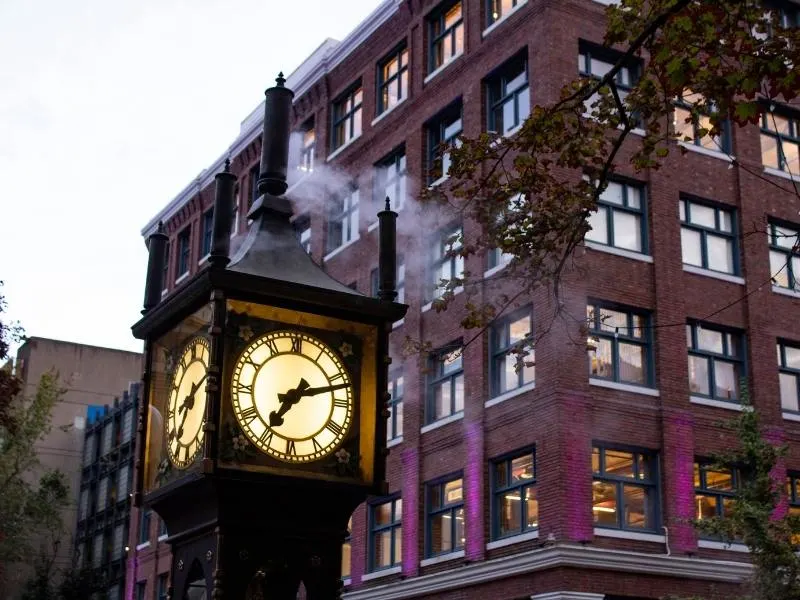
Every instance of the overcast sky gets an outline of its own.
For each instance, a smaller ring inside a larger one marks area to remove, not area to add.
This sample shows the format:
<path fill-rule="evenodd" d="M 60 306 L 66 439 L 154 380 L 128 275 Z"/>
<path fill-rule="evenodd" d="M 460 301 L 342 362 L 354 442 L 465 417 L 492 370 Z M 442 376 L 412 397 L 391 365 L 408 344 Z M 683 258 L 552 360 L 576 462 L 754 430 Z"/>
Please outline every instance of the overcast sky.
<path fill-rule="evenodd" d="M 187 184 L 224 151 L 237 136 L 240 122 L 258 105 L 280 69 L 288 75 L 328 36 L 340 40 L 380 4 L 377 0 L 0 0 L 0 259 L 0 278 L 9 307 L 8 317 L 20 321 L 29 335 L 138 351 L 143 347 L 130 335 L 130 327 L 140 316 L 147 256 L 140 229 Z"/>

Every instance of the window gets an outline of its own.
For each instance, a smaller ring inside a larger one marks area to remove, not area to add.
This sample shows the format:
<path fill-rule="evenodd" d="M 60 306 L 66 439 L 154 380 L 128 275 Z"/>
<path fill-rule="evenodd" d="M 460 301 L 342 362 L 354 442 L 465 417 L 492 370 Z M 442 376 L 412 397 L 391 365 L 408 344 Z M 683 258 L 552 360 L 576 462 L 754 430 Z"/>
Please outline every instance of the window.
<path fill-rule="evenodd" d="M 523 348 L 524 342 L 528 339 L 532 331 L 532 312 L 530 306 L 504 317 L 498 319 L 490 329 L 490 341 L 492 394 L 496 396 L 511 391 L 534 381 L 535 373 L 535 366 L 523 364 L 534 361 L 533 349 Z M 519 350 L 528 351 L 528 355 L 520 355 Z"/>
<path fill-rule="evenodd" d="M 404 384 L 404 377 L 402 369 L 390 372 L 388 390 L 391 396 L 388 404 L 389 414 L 387 425 L 387 439 L 390 440 L 400 438 L 403 434 L 403 406 Z"/>
<path fill-rule="evenodd" d="M 492 506 L 492 538 L 496 539 L 520 534 L 538 527 L 538 504 L 536 492 L 535 454 L 532 450 L 512 457 L 494 461 L 491 468 Z"/>
<path fill-rule="evenodd" d="M 527 0 L 487 0 L 487 6 L 488 10 L 487 21 L 488 26 L 495 23 L 512 12 L 517 7 L 525 2 Z"/>
<path fill-rule="evenodd" d="M 426 297 L 429 302 L 444 295 L 446 283 L 453 279 L 462 277 L 464 270 L 464 257 L 459 254 L 462 247 L 462 230 L 461 225 L 444 229 L 433 241 L 431 249 L 432 253 L 430 264 L 430 274 Z"/>
<path fill-rule="evenodd" d="M 714 468 L 711 464 L 701 461 L 694 463 L 694 476 L 696 519 L 701 520 L 729 515 L 735 501 L 735 494 L 738 487 L 740 474 L 737 469 L 723 468 Z"/>
<path fill-rule="evenodd" d="M 709 270 L 731 274 L 739 274 L 738 250 L 734 212 L 717 206 L 681 199 L 679 203 L 679 212 L 681 223 L 681 239 L 683 263 Z"/>
<path fill-rule="evenodd" d="M 120 468 L 117 475 L 117 500 L 120 501 L 127 500 L 129 488 L 129 467 L 126 465 Z"/>
<path fill-rule="evenodd" d="M 449 107 L 427 124 L 428 138 L 427 158 L 428 162 L 428 177 L 429 183 L 435 183 L 447 177 L 451 162 L 447 148 L 459 145 L 458 137 L 462 131 L 462 109 L 460 101 Z"/>
<path fill-rule="evenodd" d="M 800 412 L 800 347 L 787 344 L 783 342 L 779 342 L 777 346 L 779 373 L 781 404 L 783 411 Z"/>
<path fill-rule="evenodd" d="M 622 55 L 615 51 L 583 42 L 580 42 L 580 48 L 578 60 L 579 74 L 584 77 L 600 79 L 610 72 Z M 632 61 L 619 69 L 614 79 L 615 84 L 620 100 L 624 103 L 629 92 L 638 82 L 640 76 L 641 66 L 638 61 Z M 585 110 L 586 114 L 594 116 L 599 108 L 592 106 L 601 99 L 601 94 L 597 92 L 585 102 Z M 634 115 L 633 120 L 638 121 Z"/>
<path fill-rule="evenodd" d="M 620 307 L 611 308 L 597 303 L 587 304 L 587 320 L 589 332 L 587 343 L 590 376 L 617 382 L 638 385 L 652 385 L 653 379 L 651 366 L 652 362 L 650 334 L 648 316 L 644 313 Z"/>
<path fill-rule="evenodd" d="M 138 543 L 142 544 L 146 543 L 150 541 L 150 527 L 152 515 L 152 511 L 148 509 L 141 511 L 139 534 L 139 538 Z"/>
<path fill-rule="evenodd" d="M 378 99 L 377 114 L 381 114 L 395 106 L 407 98 L 409 91 L 408 58 L 409 54 L 406 44 L 404 43 L 378 65 Z"/>
<path fill-rule="evenodd" d="M 108 590 L 107 600 L 122 600 L 121 588 L 119 584 L 113 584 Z"/>
<path fill-rule="evenodd" d="M 789 472 L 787 475 L 787 496 L 789 503 L 789 514 L 793 516 L 800 516 L 800 473 L 796 472 Z"/>
<path fill-rule="evenodd" d="M 157 587 L 158 591 L 157 600 L 167 600 L 168 588 L 168 573 L 163 573 L 158 576 Z"/>
<path fill-rule="evenodd" d="M 159 519 L 158 535 L 158 539 L 164 536 L 168 536 L 168 531 L 166 523 L 163 519 Z"/>
<path fill-rule="evenodd" d="M 516 194 L 510 197 L 505 207 L 497 214 L 493 228 L 490 232 L 498 247 L 488 250 L 488 263 L 490 268 L 495 268 L 508 264 L 515 254 L 503 252 L 503 248 L 514 244 L 516 234 L 527 217 L 529 209 L 526 203 L 526 197 L 522 194 Z"/>
<path fill-rule="evenodd" d="M 302 134 L 300 153 L 298 165 L 298 170 L 303 173 L 309 173 L 314 171 L 316 138 L 314 124 L 314 118 L 307 120 L 301 128 L 301 136 Z"/>
<path fill-rule="evenodd" d="M 331 199 L 328 211 L 326 249 L 328 253 L 358 238 L 359 212 L 359 189 L 352 189 Z"/>
<path fill-rule="evenodd" d="M 113 536 L 112 561 L 124 557 L 124 536 L 125 528 L 124 524 L 120 524 L 115 527 Z"/>
<path fill-rule="evenodd" d="M 461 55 L 464 49 L 464 29 L 461 0 L 454 2 L 448 2 L 430 16 L 428 20 L 429 26 L 429 58 L 428 73 L 431 73 Z"/>
<path fill-rule="evenodd" d="M 769 223 L 768 235 L 770 251 L 770 268 L 773 285 L 793 290 L 800 291 L 800 228 L 791 227 Z"/>
<path fill-rule="evenodd" d="M 87 437 L 85 444 L 83 460 L 83 467 L 91 465 L 94 461 L 96 457 L 97 439 L 97 435 L 91 435 Z M 88 422 L 92 421 L 88 418 L 86 418 Z"/>
<path fill-rule="evenodd" d="M 460 550 L 464 548 L 465 530 L 463 496 L 463 481 L 460 477 L 430 484 L 427 487 L 427 520 L 426 555 L 430 557 Z"/>
<path fill-rule="evenodd" d="M 397 259 L 396 281 L 395 283 L 397 295 L 396 301 L 401 303 L 404 302 L 404 285 L 405 271 L 404 258 L 400 255 Z M 377 297 L 378 295 L 380 284 L 379 273 L 379 269 L 376 268 L 371 271 L 370 276 L 370 287 L 372 297 Z"/>
<path fill-rule="evenodd" d="M 122 429 L 122 437 L 121 439 L 122 443 L 130 441 L 133 436 L 134 430 L 134 412 L 135 412 L 133 408 L 129 408 L 124 412 L 121 425 Z"/>
<path fill-rule="evenodd" d="M 311 253 L 311 224 L 309 215 L 303 215 L 294 220 L 294 230 L 302 248 L 309 254 Z"/>
<path fill-rule="evenodd" d="M 333 104 L 332 116 L 333 120 L 332 135 L 332 150 L 336 150 L 360 136 L 362 132 L 362 107 L 363 93 L 360 80 L 356 85 L 337 99 Z"/>
<path fill-rule="evenodd" d="M 399 211 L 404 207 L 406 196 L 407 178 L 405 149 L 401 148 L 379 162 L 375 166 L 375 172 L 374 199 L 378 206 L 383 209 L 386 198 L 390 199 L 390 207 L 395 211 Z"/>
<path fill-rule="evenodd" d="M 705 102 L 703 96 L 690 90 L 685 90 L 681 98 L 676 100 L 673 116 L 673 123 L 675 134 L 677 140 L 714 151 L 727 153 L 731 151 L 728 129 L 729 124 L 725 123 L 720 134 L 715 136 L 710 135 L 706 132 L 712 127 L 710 115 L 714 110 L 713 105 L 706 108 L 697 105 Z"/>
<path fill-rule="evenodd" d="M 597 204 L 597 210 L 590 214 L 588 221 L 592 229 L 586 234 L 585 239 L 589 241 L 604 245 L 640 253 L 646 252 L 646 228 L 645 191 L 643 186 L 637 184 L 609 181 L 604 191 L 600 194 Z"/>
<path fill-rule="evenodd" d="M 93 567 L 97 568 L 100 567 L 103 561 L 103 543 L 104 541 L 102 532 L 95 535 L 93 544 L 92 563 Z"/>
<path fill-rule="evenodd" d="M 202 215 L 202 233 L 200 253 L 201 257 L 207 257 L 210 253 L 212 240 L 213 218 L 213 206 Z"/>
<path fill-rule="evenodd" d="M 427 422 L 430 423 L 463 411 L 464 403 L 464 384 L 462 358 L 462 349 L 460 345 L 436 352 L 430 358 L 430 370 L 428 386 L 428 401 Z"/>
<path fill-rule="evenodd" d="M 488 78 L 486 82 L 488 109 L 488 129 L 501 135 L 506 135 L 521 126 L 523 122 L 530 114 L 530 97 L 528 81 L 526 50 L 506 62 L 502 67 Z"/>
<path fill-rule="evenodd" d="M 232 209 L 232 222 L 231 236 L 238 234 L 239 220 L 240 189 L 239 183 L 237 182 L 234 189 L 234 197 Z"/>
<path fill-rule="evenodd" d="M 592 492 L 592 512 L 595 526 L 618 529 L 656 531 L 658 527 L 659 501 L 657 456 L 649 451 L 632 451 L 594 446 L 592 452 L 593 485 Z"/>
<path fill-rule="evenodd" d="M 177 262 L 177 278 L 181 277 L 189 272 L 190 252 L 190 247 L 191 227 L 187 226 L 178 234 L 177 243 L 178 247 Z"/>
<path fill-rule="evenodd" d="M 251 208 L 258 196 L 258 180 L 260 173 L 260 164 L 257 163 L 251 167 L 248 173 L 248 187 L 249 191 L 248 208 Z"/>
<path fill-rule="evenodd" d="M 83 489 L 80 494 L 79 506 L 79 510 L 78 514 L 79 520 L 83 520 L 87 517 L 88 511 L 89 489 Z"/>
<path fill-rule="evenodd" d="M 162 279 L 161 283 L 162 287 L 162 294 L 167 291 L 168 287 L 168 273 L 170 258 L 170 244 L 168 241 L 165 245 L 164 261 L 162 271 Z"/>
<path fill-rule="evenodd" d="M 796 176 L 800 175 L 800 118 L 789 113 L 781 113 L 771 112 L 766 112 L 762 115 L 761 130 L 761 142 L 762 162 L 764 166 L 783 171 Z"/>
<path fill-rule="evenodd" d="M 102 440 L 101 455 L 105 455 L 110 452 L 112 448 L 113 438 L 113 421 L 110 421 L 104 425 L 102 432 Z"/>
<path fill-rule="evenodd" d="M 348 522 L 346 536 L 342 548 L 342 556 L 341 575 L 343 579 L 349 579 L 351 574 L 351 556 L 352 550 L 351 545 L 352 515 Z"/>
<path fill-rule="evenodd" d="M 108 501 L 108 494 L 109 482 L 108 477 L 103 477 L 100 481 L 98 487 L 97 505 L 96 510 L 99 512 L 105 509 Z"/>
<path fill-rule="evenodd" d="M 689 385 L 691 394 L 729 401 L 738 400 L 739 379 L 744 375 L 743 360 L 744 355 L 743 340 L 740 334 L 699 323 L 688 323 L 686 328 L 689 368 Z"/>
<path fill-rule="evenodd" d="M 369 535 L 368 562 L 370 571 L 376 571 L 399 565 L 401 560 L 402 536 L 402 498 L 393 498 L 389 500 L 369 506 L 370 521 L 369 526 Z"/>
<path fill-rule="evenodd" d="M 135 586 L 135 596 L 136 600 L 145 600 L 146 596 L 146 585 L 147 585 L 146 581 L 138 581 Z"/>

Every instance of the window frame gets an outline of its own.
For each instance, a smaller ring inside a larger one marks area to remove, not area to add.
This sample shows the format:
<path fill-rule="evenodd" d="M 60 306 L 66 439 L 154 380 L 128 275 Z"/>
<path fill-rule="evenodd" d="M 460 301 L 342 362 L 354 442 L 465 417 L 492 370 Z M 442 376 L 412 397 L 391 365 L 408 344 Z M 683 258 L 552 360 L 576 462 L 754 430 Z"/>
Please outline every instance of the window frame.
<path fill-rule="evenodd" d="M 586 241 L 606 247 L 649 256 L 648 204 L 647 184 L 635 180 L 619 177 L 615 177 L 608 180 L 608 184 L 614 184 L 622 187 L 622 205 L 611 202 L 602 198 L 608 189 L 608 185 L 597 198 L 597 205 L 605 209 L 605 233 L 608 243 L 589 238 L 590 232 L 585 235 Z M 640 231 L 641 249 L 637 250 L 616 245 L 614 218 L 616 211 L 638 217 Z M 632 189 L 638 190 L 639 200 L 639 209 L 631 206 Z M 594 213 L 599 214 L 599 209 Z"/>
<path fill-rule="evenodd" d="M 150 527 L 153 513 L 151 509 L 143 509 L 140 515 L 138 538 L 138 545 L 150 543 L 151 537 Z"/>
<path fill-rule="evenodd" d="M 340 211 L 333 213 L 334 206 L 329 205 L 326 216 L 326 237 L 325 241 L 326 255 L 331 253 L 359 239 L 360 215 L 359 207 L 360 203 L 360 192 L 358 187 L 350 184 L 347 189 L 340 193 L 337 200 L 341 200 L 342 207 Z M 336 225 L 341 228 L 338 242 L 336 246 L 331 245 Z"/>
<path fill-rule="evenodd" d="M 780 171 L 796 177 L 800 176 L 800 172 L 791 172 L 788 165 L 784 148 L 784 144 L 790 144 L 796 147 L 798 155 L 800 155 L 800 113 L 782 105 L 774 110 L 767 110 L 763 112 L 760 125 L 760 141 L 767 137 L 776 140 L 778 166 L 767 165 L 763 159 L 763 143 L 761 144 L 762 154 L 762 166 Z M 774 118 L 776 116 L 786 119 L 788 123 L 789 133 L 783 133 L 779 131 Z M 774 125 L 774 129 L 769 127 Z"/>
<path fill-rule="evenodd" d="M 390 371 L 388 379 L 388 388 L 390 395 L 387 408 L 390 414 L 387 420 L 387 441 L 390 441 L 402 438 L 403 434 L 403 404 L 405 385 L 405 375 L 403 367 L 399 367 Z M 398 420 L 398 408 L 400 408 L 400 414 Z M 398 393 L 398 387 L 401 392 Z"/>
<path fill-rule="evenodd" d="M 578 57 L 579 62 L 578 73 L 580 77 L 599 80 L 604 76 L 592 73 L 591 65 L 593 58 L 612 68 L 621 57 L 625 54 L 615 50 L 580 38 Z M 628 94 L 638 83 L 641 78 L 643 67 L 642 61 L 634 57 L 627 61 L 623 68 L 627 70 L 630 83 L 625 83 L 623 70 L 621 68 L 617 73 L 614 82 L 623 104 Z M 629 117 L 637 127 L 640 123 L 640 117 L 634 113 L 628 113 Z M 594 100 L 594 96 L 585 102 L 585 114 L 591 115 L 592 108 L 588 101 Z"/>
<path fill-rule="evenodd" d="M 302 124 L 299 131 L 301 135 L 298 164 L 295 168 L 305 174 L 313 172 L 314 168 L 316 149 L 317 138 L 316 134 L 314 117 L 311 117 Z M 306 137 L 310 132 L 314 138 L 308 143 Z"/>
<path fill-rule="evenodd" d="M 350 143 L 359 137 L 363 132 L 363 86 L 360 78 L 334 99 L 331 105 L 331 152 L 334 152 Z M 338 126 L 345 123 L 345 132 L 344 139 L 340 140 L 338 134 Z M 356 117 L 359 121 L 358 126 L 359 134 L 355 133 Z M 356 105 L 356 98 L 360 93 L 361 97 Z M 353 106 L 348 108 L 349 103 Z"/>
<path fill-rule="evenodd" d="M 213 237 L 213 219 L 214 209 L 213 206 L 204 211 L 201 217 L 202 225 L 200 243 L 200 252 L 201 260 L 210 255 Z"/>
<path fill-rule="evenodd" d="M 368 503 L 367 560 L 367 566 L 368 572 L 380 572 L 401 565 L 402 559 L 402 499 L 399 492 L 389 496 L 372 501 Z M 376 558 L 374 549 L 375 535 L 389 531 L 390 535 L 390 564 L 386 566 L 377 566 L 375 562 Z M 384 525 L 377 525 L 375 521 L 375 510 L 390 503 L 391 522 Z M 401 546 L 400 551 L 400 556 L 395 556 L 396 543 L 399 540 Z M 400 508 L 400 519 L 397 518 L 398 501 Z"/>
<path fill-rule="evenodd" d="M 639 447 L 593 441 L 592 446 L 592 458 L 596 448 L 599 452 L 599 471 L 595 471 L 592 464 L 592 486 L 597 481 L 615 485 L 616 491 L 616 500 L 617 526 L 615 527 L 594 522 L 594 516 L 592 520 L 595 528 L 645 533 L 660 533 L 662 521 L 660 456 L 658 451 Z M 625 497 L 624 490 L 625 486 L 630 486 L 642 488 L 650 492 L 645 494 L 646 509 L 646 517 L 652 520 L 651 527 L 636 528 L 625 525 Z M 632 454 L 632 463 L 634 471 L 634 477 L 626 477 L 606 473 L 605 456 L 605 451 L 614 451 Z M 646 480 L 639 477 L 640 459 L 648 464 L 650 477 Z M 595 507 L 593 497 L 592 504 L 592 513 Z"/>
<path fill-rule="evenodd" d="M 411 54 L 405 38 L 377 63 L 376 68 L 376 116 L 383 114 L 399 105 L 408 98 L 411 87 L 409 66 Z M 395 81 L 397 81 L 398 91 L 398 99 L 394 104 L 388 103 L 384 106 L 383 92 Z M 397 72 L 385 79 L 384 68 L 395 59 L 398 63 Z M 405 89 L 402 85 L 405 74 Z"/>
<path fill-rule="evenodd" d="M 537 525 L 528 527 L 528 505 L 525 492 L 529 488 L 537 489 L 537 476 L 536 449 L 534 445 L 526 448 L 505 454 L 490 460 L 490 525 L 490 539 L 494 541 L 508 538 L 538 530 L 538 495 L 535 494 L 537 505 Z M 519 490 L 520 495 L 520 530 L 504 534 L 500 534 L 500 506 L 499 495 Z M 532 456 L 533 478 L 527 481 L 506 484 L 503 488 L 498 486 L 496 468 L 506 462 L 506 480 L 511 482 L 511 470 L 514 459 Z"/>
<path fill-rule="evenodd" d="M 736 467 L 728 467 L 725 469 L 731 472 L 731 490 L 721 490 L 707 487 L 707 472 L 711 471 L 720 473 L 723 470 L 711 468 L 715 465 L 709 460 L 696 458 L 693 463 L 693 486 L 694 494 L 695 514 L 694 518 L 698 520 L 704 520 L 697 512 L 698 500 L 698 496 L 709 497 L 715 497 L 715 517 L 723 516 L 724 512 L 724 500 L 727 499 L 734 501 L 737 493 L 741 486 L 742 472 Z M 719 536 L 708 536 L 700 534 L 698 536 L 704 539 L 719 539 Z"/>
<path fill-rule="evenodd" d="M 248 207 L 248 211 L 253 205 L 258 197 L 258 181 L 260 174 L 260 163 L 256 163 L 248 169 L 248 184 L 249 188 Z"/>
<path fill-rule="evenodd" d="M 373 195 L 373 200 L 380 210 L 383 209 L 386 197 L 386 188 L 391 186 L 393 194 L 391 209 L 398 213 L 406 205 L 408 181 L 407 158 L 405 145 L 401 145 L 373 165 L 374 172 Z"/>
<path fill-rule="evenodd" d="M 692 124 L 693 136 L 691 142 L 676 138 L 679 143 L 691 145 L 708 151 L 729 154 L 732 152 L 732 138 L 729 118 L 724 120 L 718 136 L 718 140 L 714 142 L 714 148 L 708 148 L 702 144 L 702 139 L 707 136 L 699 136 L 698 132 L 699 128 L 699 120 L 694 118 L 692 114 L 693 109 L 697 110 L 691 102 L 687 102 L 683 96 L 696 94 L 689 90 L 689 94 L 683 94 L 679 97 L 673 100 L 673 107 L 679 109 L 689 112 L 692 117 Z M 673 127 L 678 127 L 678 122 L 677 113 L 673 109 Z M 698 111 L 702 117 L 710 118 L 708 111 Z M 687 124 L 681 121 L 681 127 Z"/>
<path fill-rule="evenodd" d="M 429 370 L 426 383 L 426 401 L 425 424 L 431 424 L 463 413 L 464 407 L 464 391 L 463 346 L 460 340 L 444 346 L 430 353 L 429 358 Z M 442 384 L 448 384 L 450 392 L 450 404 L 448 413 L 440 417 L 435 418 L 435 389 Z M 460 367 L 450 372 L 446 372 L 444 366 L 444 358 L 456 352 L 459 354 Z M 461 376 L 462 386 L 462 393 L 460 401 L 461 408 L 456 410 L 458 403 L 457 392 L 458 388 L 457 380 Z"/>
<path fill-rule="evenodd" d="M 527 52 L 527 46 L 509 58 L 484 79 L 484 85 L 486 97 L 487 119 L 487 131 L 503 136 L 520 128 L 526 118 L 530 116 L 531 104 L 529 66 Z M 497 126 L 497 121 L 495 112 L 497 108 L 505 106 L 509 102 L 513 102 L 514 108 L 514 125 L 501 132 Z M 513 82 L 517 77 L 510 77 L 508 73 L 515 73 L 513 69 L 522 63 L 522 72 L 525 76 L 524 84 L 508 93 L 507 87 L 509 82 Z M 522 94 L 527 94 L 528 106 L 528 113 L 524 116 L 520 116 L 520 108 L 519 99 Z"/>
<path fill-rule="evenodd" d="M 165 245 L 164 262 L 162 268 L 162 274 L 161 289 L 162 295 L 168 290 L 169 284 L 170 249 L 170 244 L 169 239 Z"/>
<path fill-rule="evenodd" d="M 489 330 L 489 357 L 491 397 L 495 397 L 518 390 L 525 386 L 535 383 L 535 365 L 531 381 L 525 381 L 525 369 L 524 365 L 516 371 L 517 383 L 514 387 L 502 390 L 500 384 L 501 368 L 500 363 L 504 363 L 511 350 L 524 344 L 524 340 L 519 342 L 507 343 L 501 347 L 499 341 L 501 337 L 500 327 L 505 328 L 503 335 L 510 340 L 510 334 L 506 331 L 511 324 L 527 316 L 530 321 L 530 330 L 527 335 L 533 334 L 534 325 L 533 306 L 529 304 L 513 311 L 507 315 L 502 316 L 493 323 Z M 529 355 L 524 358 L 525 361 L 535 360 L 534 350 L 532 348 Z"/>
<path fill-rule="evenodd" d="M 440 5 L 426 17 L 428 40 L 427 48 L 428 62 L 426 71 L 428 76 L 453 61 L 465 51 L 466 39 L 464 12 L 464 0 L 448 0 Z M 437 43 L 445 44 L 449 40 L 445 38 L 449 38 L 451 56 L 448 60 L 444 60 L 444 50 L 442 50 L 442 62 L 437 65 Z M 447 13 L 456 6 L 460 4 L 461 12 L 460 18 L 447 28 L 445 20 Z M 460 52 L 457 51 L 457 39 L 459 26 L 461 28 L 462 48 Z M 437 26 L 442 29 L 441 33 L 436 33 Z"/>
<path fill-rule="evenodd" d="M 158 574 L 157 579 L 157 600 L 167 600 L 169 591 L 169 573 L 165 572 Z"/>
<path fill-rule="evenodd" d="M 522 5 L 528 1 L 526 0 L 512 0 L 512 4 L 508 13 L 504 14 L 502 11 L 502 0 L 487 0 L 486 5 L 486 19 L 487 27 L 491 26 L 501 21 L 506 18 L 515 11 Z M 498 13 L 497 17 L 494 17 L 493 10 L 493 5 L 496 1 L 498 4 Z"/>
<path fill-rule="evenodd" d="M 789 512 L 800 517 L 800 472 L 796 471 L 788 470 L 786 475 L 787 479 L 787 499 L 789 506 Z"/>
<path fill-rule="evenodd" d="M 178 234 L 176 239 L 178 250 L 176 254 L 176 280 L 186 275 L 190 272 L 191 254 L 191 223 L 182 229 Z"/>
<path fill-rule="evenodd" d="M 651 324 L 651 313 L 646 310 L 616 303 L 589 298 L 587 304 L 587 339 L 594 337 L 610 341 L 613 361 L 613 374 L 611 378 L 592 373 L 590 350 L 586 350 L 589 358 L 589 374 L 591 378 L 627 385 L 649 388 L 655 387 L 655 370 L 654 347 Z M 620 376 L 620 342 L 630 345 L 643 347 L 643 359 L 644 383 L 638 383 L 634 381 L 622 380 Z M 641 328 L 642 332 L 639 338 L 629 334 L 622 334 L 618 331 L 610 332 L 602 329 L 601 317 L 603 309 L 626 314 L 626 328 L 629 332 L 636 329 L 634 317 L 639 317 L 642 322 Z M 588 310 L 594 308 L 593 323 L 589 323 Z"/>
<path fill-rule="evenodd" d="M 697 265 L 687 262 L 684 257 L 683 239 L 681 238 L 682 264 L 690 267 L 731 276 L 741 276 L 741 269 L 740 250 L 738 236 L 738 212 L 735 207 L 730 207 L 696 198 L 682 193 L 679 200 L 679 218 L 681 231 L 685 229 L 700 233 L 700 242 L 701 264 Z M 731 241 L 731 263 L 733 268 L 731 272 L 717 270 L 709 267 L 708 236 L 711 235 Z M 714 210 L 715 227 L 713 228 L 691 222 L 691 210 L 692 204 Z M 720 228 L 723 213 L 728 213 L 731 224 L 731 231 L 727 232 Z"/>
<path fill-rule="evenodd" d="M 768 222 L 768 241 L 770 256 L 770 268 L 772 281 L 772 285 L 785 289 L 800 292 L 800 226 L 789 223 L 770 219 Z M 787 286 L 781 285 L 776 278 L 777 273 L 773 272 L 772 257 L 774 253 L 782 255 L 782 267 L 786 273 Z M 795 235 L 796 242 L 791 249 L 780 245 L 778 242 L 778 229 L 793 231 Z M 794 271 L 797 266 L 797 272 Z"/>
<path fill-rule="evenodd" d="M 463 527 L 466 538 L 466 523 L 467 513 L 465 508 L 463 472 L 459 471 L 425 483 L 425 542 L 424 547 L 426 559 L 445 555 L 464 550 L 465 544 L 460 546 L 456 538 L 456 514 L 460 507 L 462 511 L 464 523 Z M 450 512 L 452 547 L 446 551 L 436 553 L 432 552 L 432 527 L 434 516 Z M 460 502 L 445 504 L 446 499 L 444 494 L 446 483 L 461 480 L 461 498 Z M 440 488 L 440 508 L 433 509 L 432 495 L 434 488 Z"/>
<path fill-rule="evenodd" d="M 800 353 L 800 344 L 794 343 L 780 338 L 776 344 L 778 357 L 778 361 L 779 381 L 782 376 L 793 377 L 795 390 L 795 408 L 789 408 L 784 404 L 786 400 L 783 396 L 783 387 L 781 384 L 779 393 L 781 402 L 781 407 L 782 411 L 791 413 L 800 414 L 800 366 L 795 368 L 787 365 L 786 351 L 787 347 L 796 350 Z"/>
<path fill-rule="evenodd" d="M 690 389 L 690 395 L 726 402 L 740 403 L 739 384 L 740 379 L 747 376 L 746 340 L 744 333 L 736 329 L 694 320 L 688 320 L 686 325 L 687 333 L 687 343 L 691 337 L 691 346 L 687 345 L 687 362 L 692 355 L 708 359 L 708 382 L 710 394 L 704 394 Z M 724 398 L 716 396 L 716 364 L 717 360 L 727 363 L 734 363 L 734 367 L 738 364 L 739 370 L 735 388 L 735 396 L 731 398 Z M 704 329 L 722 334 L 723 351 L 721 354 L 708 350 L 700 349 L 698 345 L 698 337 L 699 329 Z M 730 355 L 730 342 L 734 343 L 740 359 Z M 689 383 L 691 385 L 691 369 L 688 369 Z M 733 336 L 729 343 L 728 336 Z"/>
<path fill-rule="evenodd" d="M 427 149 L 426 155 L 427 163 L 427 171 L 426 175 L 429 186 L 449 178 L 449 152 L 441 152 L 445 146 L 458 146 L 460 137 L 463 133 L 463 103 L 460 97 L 427 121 L 425 127 L 426 131 Z M 458 132 L 447 135 L 447 129 L 459 123 Z M 447 162 L 447 172 L 443 169 Z M 444 156 L 448 156 L 447 161 Z"/>
<path fill-rule="evenodd" d="M 426 276 L 427 283 L 425 291 L 425 302 L 430 302 L 441 297 L 443 293 L 439 284 L 443 278 L 439 277 L 442 273 L 442 268 L 446 263 L 450 263 L 450 272 L 455 273 L 455 277 L 462 277 L 465 269 L 464 257 L 459 255 L 460 250 L 463 246 L 463 224 L 459 222 L 450 225 L 439 230 L 432 241 L 435 245 L 436 252 L 427 265 L 428 272 Z M 456 273 L 460 267 L 460 272 Z"/>
<path fill-rule="evenodd" d="M 312 232 L 311 227 L 311 220 L 309 214 L 304 214 L 298 216 L 292 223 L 298 241 L 301 247 L 305 250 L 307 254 L 311 254 L 311 236 Z"/>

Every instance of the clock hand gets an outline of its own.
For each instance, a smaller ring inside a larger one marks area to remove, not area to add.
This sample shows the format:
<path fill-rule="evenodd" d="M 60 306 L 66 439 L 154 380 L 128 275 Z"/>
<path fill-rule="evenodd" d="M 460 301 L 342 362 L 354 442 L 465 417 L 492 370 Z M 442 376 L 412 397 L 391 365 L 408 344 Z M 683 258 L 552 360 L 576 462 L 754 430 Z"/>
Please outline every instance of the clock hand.
<path fill-rule="evenodd" d="M 271 411 L 269 417 L 269 423 L 271 427 L 282 425 L 284 421 L 283 417 L 290 408 L 297 403 L 304 394 L 304 391 L 308 389 L 310 384 L 302 377 L 297 387 L 289 390 L 283 394 L 278 394 L 278 399 L 281 405 L 278 411 Z"/>
<path fill-rule="evenodd" d="M 341 383 L 343 384 L 338 384 L 324 387 L 308 388 L 300 393 L 301 396 L 311 396 L 326 392 L 331 392 L 336 390 L 343 389 L 351 385 L 348 383 Z"/>
<path fill-rule="evenodd" d="M 202 384 L 205 380 L 207 376 L 206 372 L 201 379 L 196 383 L 192 385 L 191 391 L 189 395 L 193 397 L 197 392 Z"/>
<path fill-rule="evenodd" d="M 182 437 L 183 429 L 185 422 L 189 412 L 194 406 L 194 395 L 187 395 L 179 411 L 184 411 L 181 421 L 177 431 L 177 436 L 179 440 Z"/>

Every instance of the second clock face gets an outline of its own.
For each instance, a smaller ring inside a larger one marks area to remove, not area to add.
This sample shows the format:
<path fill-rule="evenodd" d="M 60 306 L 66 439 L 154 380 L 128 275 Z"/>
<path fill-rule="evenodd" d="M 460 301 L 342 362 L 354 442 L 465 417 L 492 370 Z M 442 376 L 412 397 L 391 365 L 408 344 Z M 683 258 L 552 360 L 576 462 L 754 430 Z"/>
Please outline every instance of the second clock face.
<path fill-rule="evenodd" d="M 186 345 L 175 368 L 168 402 L 167 425 L 167 448 L 169 459 L 178 468 L 186 468 L 191 464 L 201 448 L 204 436 L 202 428 L 205 416 L 206 400 L 205 382 L 207 375 L 210 356 L 209 344 L 204 338 L 196 337 Z"/>
<path fill-rule="evenodd" d="M 325 342 L 304 332 L 283 330 L 271 332 L 256 339 L 241 353 L 234 366 L 231 394 L 233 410 L 238 423 L 251 442 L 263 452 L 282 461 L 293 463 L 305 463 L 323 458 L 335 450 L 345 438 L 351 425 L 353 412 L 353 388 L 349 373 L 335 352 Z"/>

